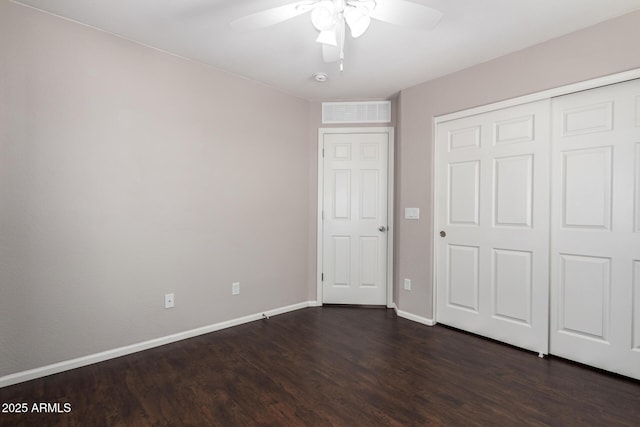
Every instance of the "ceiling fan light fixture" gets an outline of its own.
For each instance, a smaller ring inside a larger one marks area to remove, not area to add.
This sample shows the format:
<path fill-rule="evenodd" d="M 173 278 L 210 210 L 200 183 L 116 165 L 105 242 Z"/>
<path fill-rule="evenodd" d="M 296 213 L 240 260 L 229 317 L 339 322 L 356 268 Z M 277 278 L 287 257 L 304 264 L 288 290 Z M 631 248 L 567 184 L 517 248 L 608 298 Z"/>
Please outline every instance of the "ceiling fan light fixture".
<path fill-rule="evenodd" d="M 332 1 L 320 1 L 317 5 L 311 12 L 311 19 L 312 23 L 317 30 L 322 31 L 328 30 L 335 26 L 336 19 L 336 15 L 334 12 L 334 5 Z"/>
<path fill-rule="evenodd" d="M 316 42 L 332 46 L 337 46 L 337 39 L 336 32 L 334 28 L 333 28 L 329 30 L 325 30 L 321 31 L 316 40 Z"/>
<path fill-rule="evenodd" d="M 344 12 L 344 17 L 346 22 L 350 29 L 352 37 L 357 38 L 361 36 L 369 27 L 371 20 L 369 8 L 356 6 L 357 7 L 347 7 Z"/>

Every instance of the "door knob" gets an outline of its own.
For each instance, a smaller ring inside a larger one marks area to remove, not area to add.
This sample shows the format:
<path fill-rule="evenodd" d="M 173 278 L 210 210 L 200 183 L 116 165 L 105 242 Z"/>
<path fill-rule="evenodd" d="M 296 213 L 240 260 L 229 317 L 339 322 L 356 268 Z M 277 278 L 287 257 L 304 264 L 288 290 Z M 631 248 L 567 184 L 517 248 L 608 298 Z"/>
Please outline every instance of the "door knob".
<path fill-rule="evenodd" d="M 379 231 L 384 232 L 386 231 L 386 227 L 384 226 L 380 226 L 379 229 Z"/>
<path fill-rule="evenodd" d="M 439 231 L 441 232 L 439 233 L 441 237 L 446 237 L 446 232 L 442 230 L 443 231 Z"/>

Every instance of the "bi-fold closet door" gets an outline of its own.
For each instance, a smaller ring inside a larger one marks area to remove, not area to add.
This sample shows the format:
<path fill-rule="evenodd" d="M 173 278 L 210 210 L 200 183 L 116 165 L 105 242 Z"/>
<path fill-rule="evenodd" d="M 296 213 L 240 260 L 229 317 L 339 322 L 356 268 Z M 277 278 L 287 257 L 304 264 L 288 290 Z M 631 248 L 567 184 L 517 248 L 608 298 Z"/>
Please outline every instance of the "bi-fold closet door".
<path fill-rule="evenodd" d="M 471 116 L 437 124 L 437 222 L 436 321 L 544 354 L 549 353 L 640 379 L 640 80 L 636 80 Z"/>

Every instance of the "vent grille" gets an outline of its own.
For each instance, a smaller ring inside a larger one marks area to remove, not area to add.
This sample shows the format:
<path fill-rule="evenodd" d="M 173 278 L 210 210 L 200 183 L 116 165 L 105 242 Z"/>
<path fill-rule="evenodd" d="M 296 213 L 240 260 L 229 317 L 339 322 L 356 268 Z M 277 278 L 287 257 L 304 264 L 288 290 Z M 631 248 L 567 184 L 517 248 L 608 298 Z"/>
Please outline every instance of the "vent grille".
<path fill-rule="evenodd" d="M 369 101 L 365 102 L 322 102 L 322 124 L 367 123 L 389 123 L 391 120 L 391 101 Z"/>

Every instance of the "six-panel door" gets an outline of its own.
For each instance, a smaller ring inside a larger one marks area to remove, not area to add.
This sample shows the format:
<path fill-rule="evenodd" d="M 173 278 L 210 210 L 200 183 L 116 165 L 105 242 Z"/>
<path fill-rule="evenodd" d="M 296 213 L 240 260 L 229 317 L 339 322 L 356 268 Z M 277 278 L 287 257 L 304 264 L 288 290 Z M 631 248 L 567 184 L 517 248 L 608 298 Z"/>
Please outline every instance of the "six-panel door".
<path fill-rule="evenodd" d="M 636 80 L 561 97 L 553 101 L 553 154 L 551 285 L 551 350 L 554 354 L 640 379 L 640 81 Z"/>
<path fill-rule="evenodd" d="M 328 133 L 324 135 L 323 208 L 323 303 L 378 305 L 387 305 L 387 180 L 389 133 Z"/>
<path fill-rule="evenodd" d="M 437 237 L 437 321 L 541 353 L 548 353 L 548 314 L 549 152 L 549 127 L 548 100 L 441 123 L 438 127 L 438 179 L 437 199 L 438 231 L 444 231 L 445 237 Z"/>

